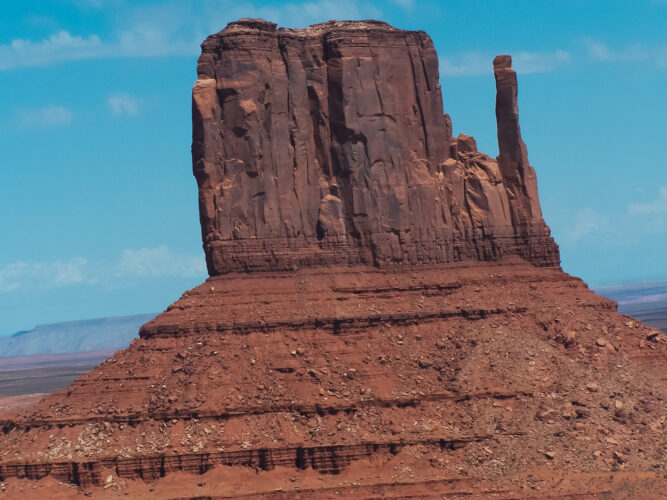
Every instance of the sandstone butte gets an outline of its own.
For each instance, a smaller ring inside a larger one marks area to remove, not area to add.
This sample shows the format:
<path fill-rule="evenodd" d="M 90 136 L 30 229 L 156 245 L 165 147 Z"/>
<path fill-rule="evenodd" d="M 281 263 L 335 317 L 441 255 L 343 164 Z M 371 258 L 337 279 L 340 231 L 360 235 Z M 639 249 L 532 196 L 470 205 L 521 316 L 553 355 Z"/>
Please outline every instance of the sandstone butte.
<path fill-rule="evenodd" d="M 424 31 L 401 31 L 379 21 L 329 22 L 302 29 L 284 29 L 263 20 L 241 19 L 203 42 L 193 94 L 193 169 L 198 184 L 202 235 L 210 277 L 140 329 L 140 338 L 61 392 L 46 397 L 32 409 L 5 417 L 0 424 L 0 480 L 5 483 L 5 496 L 66 498 L 83 492 L 104 498 L 219 498 L 235 496 L 274 498 L 408 497 L 459 498 L 665 498 L 666 350 L 664 338 L 655 330 L 617 312 L 615 303 L 591 292 L 584 282 L 561 271 L 558 249 L 541 214 L 535 174 L 519 129 L 516 74 L 507 55 L 494 59 L 499 156 L 494 159 L 479 152 L 472 136 L 453 137 L 450 117 L 444 115 L 436 51 Z"/>

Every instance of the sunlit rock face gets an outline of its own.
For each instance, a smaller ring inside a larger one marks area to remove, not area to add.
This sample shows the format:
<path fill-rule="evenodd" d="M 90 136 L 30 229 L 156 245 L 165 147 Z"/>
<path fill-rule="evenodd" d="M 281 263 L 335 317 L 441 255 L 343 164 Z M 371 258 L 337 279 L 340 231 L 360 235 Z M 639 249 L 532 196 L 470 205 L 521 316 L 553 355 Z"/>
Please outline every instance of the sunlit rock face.
<path fill-rule="evenodd" d="M 402 31 L 380 22 L 329 22 L 300 30 L 277 28 L 273 23 L 250 19 L 237 21 L 203 43 L 193 95 L 193 165 L 199 188 L 201 225 L 210 275 L 236 271 L 284 270 L 323 264 L 402 264 L 441 263 L 465 260 L 492 260 L 516 254 L 538 265 L 558 266 L 559 253 L 541 216 L 535 175 L 519 132 L 516 77 L 509 56 L 500 56 L 494 64 L 498 90 L 497 109 L 500 158 L 495 160 L 476 151 L 474 140 L 452 138 L 450 118 L 443 111 L 437 56 L 430 37 L 422 31 Z"/>

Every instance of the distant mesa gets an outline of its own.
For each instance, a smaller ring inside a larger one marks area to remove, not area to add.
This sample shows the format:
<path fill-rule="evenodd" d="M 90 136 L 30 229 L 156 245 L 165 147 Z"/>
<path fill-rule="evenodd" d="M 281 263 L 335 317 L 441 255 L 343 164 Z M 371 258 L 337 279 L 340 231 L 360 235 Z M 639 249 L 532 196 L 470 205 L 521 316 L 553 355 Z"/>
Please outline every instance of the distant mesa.
<path fill-rule="evenodd" d="M 127 347 L 132 340 L 138 336 L 137 332 L 141 325 L 154 318 L 157 314 L 141 314 L 139 315 L 101 318 L 39 325 L 32 329 L 18 332 L 10 336 L 0 337 L 0 358 L 11 356 L 23 356 L 60 353 L 73 353 L 113 349 L 119 349 Z"/>

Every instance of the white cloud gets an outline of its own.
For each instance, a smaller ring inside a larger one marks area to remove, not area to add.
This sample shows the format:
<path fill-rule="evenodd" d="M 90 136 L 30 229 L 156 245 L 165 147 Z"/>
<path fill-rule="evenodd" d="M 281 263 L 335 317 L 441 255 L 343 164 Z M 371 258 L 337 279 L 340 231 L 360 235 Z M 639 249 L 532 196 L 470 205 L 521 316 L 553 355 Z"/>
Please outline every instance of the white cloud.
<path fill-rule="evenodd" d="M 77 5 L 82 8 L 93 9 L 100 9 L 119 6 L 123 3 L 123 0 L 69 0 Z"/>
<path fill-rule="evenodd" d="M 19 68 L 50 65 L 76 60 L 127 57 L 196 56 L 200 50 L 199 46 L 206 36 L 224 28 L 227 23 L 242 17 L 261 17 L 283 26 L 302 27 L 331 19 L 351 19 L 382 18 L 382 11 L 369 3 L 350 0 L 316 0 L 286 3 L 278 7 L 256 7 L 251 3 L 240 3 L 229 0 L 204 0 L 196 3 L 171 1 L 158 5 L 138 6 L 111 0 L 78 0 L 82 8 L 108 9 L 115 21 L 115 28 L 107 37 L 99 34 L 80 35 L 61 30 L 42 40 L 15 39 L 0 46 L 0 71 Z M 411 4 L 411 0 L 393 0 L 404 6 Z"/>
<path fill-rule="evenodd" d="M 33 41 L 21 39 L 14 39 L 10 43 L 0 46 L 0 70 L 7 70 L 17 68 L 33 66 L 41 66 L 71 60 L 84 59 L 99 56 L 107 49 L 97 35 L 91 35 L 87 37 L 73 36 L 68 31 L 60 31 L 41 41 Z"/>
<path fill-rule="evenodd" d="M 72 123 L 73 114 L 68 108 L 56 105 L 50 105 L 45 107 L 32 109 L 26 109 L 18 111 L 18 120 L 20 125 L 27 128 L 52 127 L 66 126 Z"/>
<path fill-rule="evenodd" d="M 667 213 L 667 186 L 662 186 L 659 190 L 659 194 L 657 199 L 644 203 L 633 203 L 628 206 L 628 213 L 631 215 L 648 215 L 662 213 Z"/>
<path fill-rule="evenodd" d="M 7 44 L 0 45 L 0 71 L 28 67 L 46 66 L 69 61 L 88 59 L 97 59 L 121 57 L 155 57 L 171 55 L 197 55 L 201 37 L 188 40 L 169 39 L 165 33 L 160 32 L 158 26 L 151 27 L 147 26 L 135 26 L 133 30 L 121 31 L 115 40 L 104 41 L 97 35 L 91 35 L 87 37 L 75 36 L 66 31 L 60 31 L 46 39 L 38 41 L 16 39 Z"/>
<path fill-rule="evenodd" d="M 392 0 L 392 3 L 396 4 L 401 7 L 407 10 L 411 10 L 414 6 L 414 0 Z"/>
<path fill-rule="evenodd" d="M 649 46 L 639 43 L 632 43 L 622 48 L 618 49 L 611 48 L 599 40 L 591 39 L 587 39 L 585 43 L 589 58 L 599 62 L 627 62 L 652 61 L 656 67 L 667 67 L 667 45 L 655 46 Z"/>
<path fill-rule="evenodd" d="M 113 116 L 135 116 L 139 114 L 141 106 L 141 102 L 138 98 L 128 94 L 117 94 L 109 96 L 107 100 L 107 104 Z"/>
<path fill-rule="evenodd" d="M 118 20 L 118 28 L 109 44 L 113 49 L 113 57 L 152 57 L 175 56 L 197 56 L 200 52 L 200 45 L 207 33 L 205 27 L 198 18 L 201 14 L 193 11 L 190 3 L 166 3 L 168 4 L 136 7 L 129 11 Z M 221 9 L 224 14 L 227 9 Z"/>
<path fill-rule="evenodd" d="M 640 226 L 645 227 L 648 234 L 658 235 L 667 232 L 667 186 L 663 186 L 659 188 L 658 197 L 653 200 L 641 203 L 632 203 L 628 205 L 628 214 L 635 217 L 633 224 L 634 227 Z"/>
<path fill-rule="evenodd" d="M 382 10 L 375 3 L 350 0 L 314 0 L 286 3 L 279 6 L 256 6 L 250 2 L 239 3 L 228 0 L 202 0 L 196 3 L 172 1 L 156 5 L 138 6 L 118 0 L 74 0 L 84 9 L 107 9 L 115 20 L 115 27 L 109 35 L 91 34 L 73 34 L 63 29 L 42 40 L 15 39 L 0 46 L 0 71 L 24 67 L 41 66 L 76 60 L 121 57 L 154 57 L 180 55 L 196 56 L 199 52 L 199 44 L 208 34 L 219 31 L 229 22 L 242 17 L 261 17 L 274 22 L 281 26 L 302 27 L 331 19 L 356 19 L 383 18 Z M 636 42 L 620 49 L 612 49 L 599 40 L 589 39 L 585 41 L 589 58 L 602 62 L 622 62 L 652 60 L 657 67 L 667 67 L 667 45 L 649 47 Z M 515 67 L 519 73 L 540 73 L 554 70 L 570 61 L 570 53 L 560 49 L 549 52 L 522 51 L 514 54 Z M 442 57 L 441 70 L 443 75 L 458 76 L 489 74 L 493 54 L 470 52 L 454 57 Z M 406 10 L 414 9 L 415 0 L 390 0 L 394 4 Z"/>
<path fill-rule="evenodd" d="M 446 76 L 465 76 L 488 75 L 493 73 L 493 64 L 494 55 L 477 52 L 467 52 L 453 58 L 440 57 L 440 74 Z M 569 62 L 571 57 L 569 52 L 559 49 L 551 52 L 533 52 L 521 51 L 512 55 L 513 67 L 519 74 L 540 73 L 553 71 Z"/>
<path fill-rule="evenodd" d="M 462 76 L 487 75 L 492 73 L 492 66 L 493 56 L 486 55 L 476 52 L 466 52 L 455 58 L 440 57 L 439 62 L 440 75 L 451 76 Z"/>
<path fill-rule="evenodd" d="M 167 246 L 163 245 L 152 249 L 146 248 L 135 250 L 130 249 L 123 251 L 121 259 L 116 268 L 116 276 L 121 277 L 171 277 L 176 276 L 187 277 L 203 275 L 206 271 L 203 257 L 184 257 L 174 255 Z"/>
<path fill-rule="evenodd" d="M 606 61 L 611 58 L 611 54 L 610 50 L 606 45 L 601 42 L 594 40 L 588 40 L 587 43 L 588 56 L 598 61 Z"/>
<path fill-rule="evenodd" d="M 640 244 L 646 241 L 648 237 L 667 233 L 667 185 L 659 188 L 657 198 L 637 203 L 630 203 L 627 207 L 626 212 L 606 209 L 610 211 L 601 213 L 589 207 L 582 208 L 572 215 L 567 226 L 560 225 L 559 236 L 567 244 L 592 243 L 603 243 L 605 247 L 616 246 L 622 246 L 626 247 Z"/>
<path fill-rule="evenodd" d="M 52 288 L 85 282 L 86 278 L 86 269 L 88 262 L 85 258 L 77 257 L 68 261 L 40 262 L 30 263 L 19 261 L 0 267 L 0 292 L 9 292 L 21 289 L 42 288 Z"/>
<path fill-rule="evenodd" d="M 554 70 L 570 61 L 571 57 L 569 52 L 559 49 L 552 52 L 541 53 L 539 52 L 520 52 L 515 56 L 513 56 L 513 66 L 517 72 L 524 74 L 533 73 L 540 73 L 549 72 Z"/>
<path fill-rule="evenodd" d="M 571 242 L 577 242 L 585 239 L 589 239 L 595 236 L 603 236 L 608 234 L 611 230 L 608 218 L 587 207 L 577 211 L 570 226 L 565 233 L 565 237 Z"/>
<path fill-rule="evenodd" d="M 66 261 L 58 260 L 50 262 L 30 262 L 18 261 L 5 265 L 0 265 L 0 292 L 8 292 L 49 289 L 81 284 L 88 285 L 113 281 L 117 283 L 138 280 L 158 280 L 164 278 L 205 278 L 206 268 L 203 256 L 185 256 L 173 254 L 167 246 L 163 245 L 155 248 L 131 249 L 123 251 L 119 258 L 111 262 L 99 261 L 91 261 L 82 257 L 76 257 Z"/>

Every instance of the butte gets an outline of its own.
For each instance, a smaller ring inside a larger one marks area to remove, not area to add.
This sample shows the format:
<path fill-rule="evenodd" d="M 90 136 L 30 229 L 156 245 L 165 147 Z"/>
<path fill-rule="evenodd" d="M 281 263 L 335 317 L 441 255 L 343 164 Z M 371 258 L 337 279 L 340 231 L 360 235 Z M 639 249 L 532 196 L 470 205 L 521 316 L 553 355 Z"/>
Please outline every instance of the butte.
<path fill-rule="evenodd" d="M 200 223 L 209 277 L 140 329 L 140 338 L 61 392 L 48 396 L 29 411 L 0 422 L 0 479 L 10 485 L 59 480 L 94 494 L 190 498 L 219 498 L 246 495 L 265 498 L 364 497 L 655 498 L 665 493 L 666 344 L 658 332 L 616 312 L 616 304 L 590 291 L 584 282 L 561 271 L 558 249 L 541 214 L 535 172 L 529 161 L 518 123 L 517 78 L 508 55 L 494 59 L 499 156 L 494 159 L 479 152 L 472 136 L 453 137 L 450 117 L 444 114 L 435 48 L 425 32 L 399 30 L 379 21 L 329 22 L 302 29 L 284 29 L 263 20 L 241 19 L 203 42 L 193 94 L 193 167 L 199 190 Z"/>

